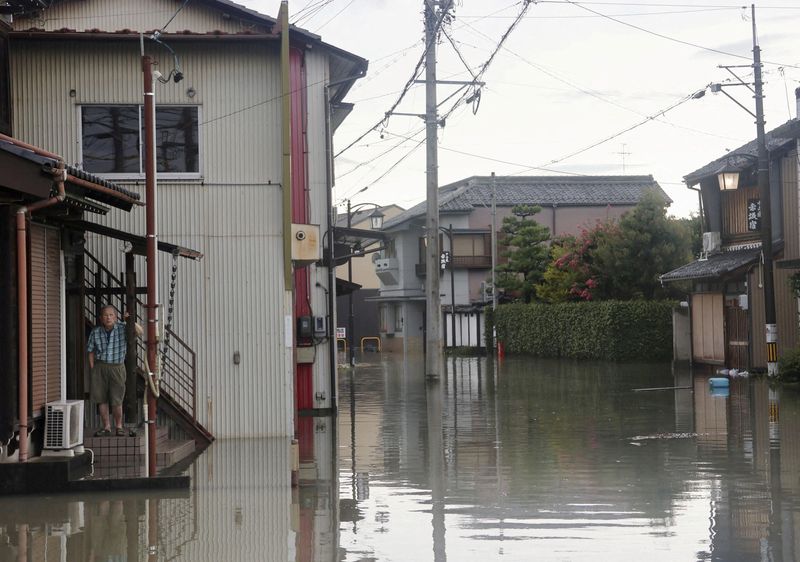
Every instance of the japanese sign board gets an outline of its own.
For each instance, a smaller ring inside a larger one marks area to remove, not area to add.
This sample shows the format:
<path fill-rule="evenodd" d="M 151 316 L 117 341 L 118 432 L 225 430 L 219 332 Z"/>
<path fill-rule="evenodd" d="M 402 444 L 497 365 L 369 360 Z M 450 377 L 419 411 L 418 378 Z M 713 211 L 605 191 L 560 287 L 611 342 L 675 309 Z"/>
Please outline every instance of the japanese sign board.
<path fill-rule="evenodd" d="M 450 263 L 451 261 L 451 253 L 448 251 L 443 251 L 440 256 L 440 266 L 442 270 L 445 270 Z"/>
<path fill-rule="evenodd" d="M 749 199 L 747 206 L 747 230 L 751 232 L 759 231 L 761 227 L 761 207 L 759 199 Z"/>
<path fill-rule="evenodd" d="M 336 338 L 339 339 L 346 339 L 346 328 L 344 327 L 337 327 L 336 330 Z"/>

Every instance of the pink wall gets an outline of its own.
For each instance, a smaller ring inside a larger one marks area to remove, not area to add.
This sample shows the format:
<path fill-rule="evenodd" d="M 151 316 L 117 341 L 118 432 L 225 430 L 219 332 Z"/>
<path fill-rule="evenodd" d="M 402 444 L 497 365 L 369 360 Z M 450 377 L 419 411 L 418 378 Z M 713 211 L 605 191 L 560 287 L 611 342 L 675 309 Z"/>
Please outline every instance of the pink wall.
<path fill-rule="evenodd" d="M 618 219 L 626 212 L 632 209 L 633 205 L 621 206 L 560 206 L 555 209 L 555 227 L 556 235 L 569 234 L 575 235 L 580 233 L 582 227 L 592 227 L 599 221 L 604 221 L 610 219 Z M 469 228 L 491 228 L 491 208 L 476 207 L 469 217 Z M 535 216 L 537 222 L 553 230 L 553 219 L 554 209 L 550 207 L 543 207 L 541 212 Z M 497 207 L 497 216 L 496 223 L 499 231 L 502 224 L 502 219 L 511 215 L 511 207 Z"/>

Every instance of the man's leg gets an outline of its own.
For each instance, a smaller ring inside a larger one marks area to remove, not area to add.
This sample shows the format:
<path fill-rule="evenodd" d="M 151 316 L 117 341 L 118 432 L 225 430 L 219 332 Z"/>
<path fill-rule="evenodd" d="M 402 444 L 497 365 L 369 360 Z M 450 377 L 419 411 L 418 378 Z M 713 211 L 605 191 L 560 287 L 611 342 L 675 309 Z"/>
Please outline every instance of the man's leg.
<path fill-rule="evenodd" d="M 102 403 L 98 405 L 99 412 L 104 429 L 110 430 L 109 407 L 108 403 Z"/>
<path fill-rule="evenodd" d="M 123 421 L 123 414 L 122 405 L 113 405 L 111 408 L 116 428 L 121 428 L 123 424 L 122 419 Z"/>

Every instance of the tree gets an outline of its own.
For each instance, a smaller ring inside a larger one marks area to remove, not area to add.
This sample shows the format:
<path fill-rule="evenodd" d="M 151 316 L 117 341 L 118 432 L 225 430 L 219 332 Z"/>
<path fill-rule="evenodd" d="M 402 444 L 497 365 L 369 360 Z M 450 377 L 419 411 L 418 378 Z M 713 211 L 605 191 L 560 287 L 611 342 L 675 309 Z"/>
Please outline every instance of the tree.
<path fill-rule="evenodd" d="M 650 192 L 644 196 L 633 210 L 625 214 L 620 220 L 618 229 L 598 238 L 596 248 L 592 253 L 592 265 L 598 276 L 597 297 L 605 299 L 657 299 L 671 296 L 669 287 L 665 288 L 660 285 L 659 276 L 688 262 L 691 258 L 691 242 L 689 232 L 677 220 L 668 218 L 666 214 L 666 201 L 656 193 Z"/>
<path fill-rule="evenodd" d="M 550 233 L 548 228 L 529 218 L 541 211 L 540 206 L 518 205 L 512 209 L 512 216 L 504 218 L 501 230 L 504 236 L 502 256 L 507 258 L 507 262 L 496 267 L 497 276 L 496 283 L 498 288 L 511 293 L 529 303 L 536 296 L 536 286 L 541 280 L 549 259 L 549 250 L 545 243 L 550 239 Z"/>
<path fill-rule="evenodd" d="M 600 240 L 605 240 L 617 233 L 618 225 L 612 221 L 598 222 L 594 228 L 583 228 L 578 237 L 567 235 L 556 238 L 551 245 L 551 261 L 544 272 L 542 282 L 537 287 L 537 294 L 540 299 L 551 303 L 595 300 L 598 285 L 601 281 L 599 273 L 593 265 L 594 261 L 593 254 Z"/>

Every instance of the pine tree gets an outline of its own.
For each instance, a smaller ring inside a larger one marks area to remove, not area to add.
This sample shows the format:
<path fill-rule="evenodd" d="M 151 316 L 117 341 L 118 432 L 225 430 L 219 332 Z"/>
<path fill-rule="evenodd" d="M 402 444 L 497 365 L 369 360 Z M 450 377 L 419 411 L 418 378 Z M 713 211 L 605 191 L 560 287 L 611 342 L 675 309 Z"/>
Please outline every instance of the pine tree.
<path fill-rule="evenodd" d="M 549 250 L 546 243 L 550 238 L 549 229 L 530 218 L 541 211 L 540 206 L 518 205 L 512 209 L 512 216 L 504 218 L 502 228 L 504 250 L 500 254 L 507 259 L 507 263 L 497 266 L 497 288 L 505 290 L 507 295 L 529 302 L 536 297 L 536 285 L 541 282 L 543 274 L 549 261 Z"/>

